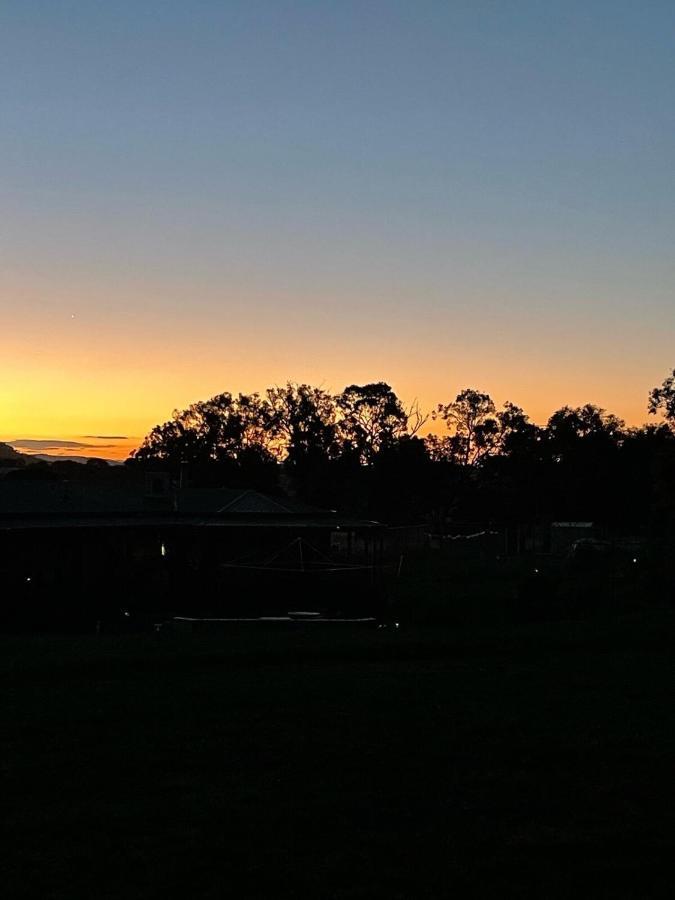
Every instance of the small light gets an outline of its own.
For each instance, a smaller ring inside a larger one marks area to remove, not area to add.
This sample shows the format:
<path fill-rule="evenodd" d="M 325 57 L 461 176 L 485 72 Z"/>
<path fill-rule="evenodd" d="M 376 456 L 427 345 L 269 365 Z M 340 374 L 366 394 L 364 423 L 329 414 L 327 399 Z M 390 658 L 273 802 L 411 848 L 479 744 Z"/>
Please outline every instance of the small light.
<path fill-rule="evenodd" d="M 27 576 L 25 580 L 28 584 L 29 583 L 32 581 L 32 578 L 29 576 Z"/>
<path fill-rule="evenodd" d="M 539 574 L 539 569 L 537 568 L 534 569 L 534 574 Z"/>
<path fill-rule="evenodd" d="M 167 550 L 166 546 L 163 542 L 161 543 L 160 552 L 162 557 L 166 557 L 167 555 Z"/>
<path fill-rule="evenodd" d="M 633 560 L 632 560 L 634 564 L 638 562 L 637 558 L 633 558 Z"/>

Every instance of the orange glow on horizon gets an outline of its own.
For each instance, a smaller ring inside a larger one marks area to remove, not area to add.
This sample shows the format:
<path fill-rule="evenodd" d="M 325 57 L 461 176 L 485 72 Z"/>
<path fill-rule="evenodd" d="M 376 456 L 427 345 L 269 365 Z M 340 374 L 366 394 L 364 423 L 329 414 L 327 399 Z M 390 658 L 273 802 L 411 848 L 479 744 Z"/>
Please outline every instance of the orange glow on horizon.
<path fill-rule="evenodd" d="M 672 363 L 668 333 L 657 335 L 649 323 L 634 331 L 645 352 L 631 356 L 617 354 L 611 334 L 574 335 L 552 327 L 535 338 L 525 322 L 516 322 L 512 334 L 496 327 L 474 334 L 459 316 L 451 328 L 439 320 L 392 319 L 385 324 L 358 314 L 354 300 L 337 319 L 338 297 L 301 316 L 289 296 L 278 295 L 263 329 L 249 312 L 243 298 L 223 292 L 217 313 L 179 303 L 180 291 L 156 284 L 147 297 L 139 287 L 121 286 L 118 304 L 96 285 L 83 285 L 65 295 L 25 277 L 5 286 L 0 293 L 13 301 L 13 327 L 0 334 L 0 440 L 63 440 L 95 445 L 44 451 L 54 455 L 90 455 L 123 460 L 155 424 L 168 420 L 173 410 L 224 391 L 249 393 L 290 380 L 315 384 L 338 393 L 347 384 L 386 380 L 407 404 L 416 399 L 425 412 L 453 399 L 466 386 L 489 392 L 499 407 L 507 399 L 523 407 L 532 420 L 543 425 L 555 409 L 592 402 L 624 418 L 630 426 L 645 423 L 648 390 L 663 380 Z M 160 305 L 168 296 L 172 302 L 168 310 Z M 250 297 L 251 307 L 262 300 Z"/>

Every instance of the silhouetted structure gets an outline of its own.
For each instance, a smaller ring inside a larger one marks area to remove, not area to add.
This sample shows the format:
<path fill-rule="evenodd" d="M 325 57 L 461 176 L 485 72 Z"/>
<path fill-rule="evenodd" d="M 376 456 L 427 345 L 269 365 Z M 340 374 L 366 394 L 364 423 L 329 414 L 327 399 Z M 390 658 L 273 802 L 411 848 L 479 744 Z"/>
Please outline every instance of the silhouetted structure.
<path fill-rule="evenodd" d="M 562 560 L 577 546 L 601 561 L 602 542 L 638 545 L 662 597 L 672 594 L 675 583 L 675 374 L 651 392 L 649 412 L 663 414 L 663 424 L 632 428 L 597 406 L 561 407 L 542 428 L 511 402 L 498 409 L 487 393 L 467 388 L 433 413 L 446 427 L 445 434 L 417 436 L 425 417 L 414 405 L 407 410 L 387 383 L 352 384 L 336 395 L 305 384 L 269 388 L 264 395 L 221 394 L 175 413 L 170 421 L 154 428 L 126 466 L 34 462 L 4 448 L 0 476 L 0 571 L 8 598 L 5 618 L 31 619 L 30 609 L 58 618 L 52 597 L 61 592 L 76 619 L 128 606 L 140 613 L 201 611 L 207 615 L 277 613 L 321 595 L 329 612 L 381 607 L 383 563 L 400 572 L 404 557 L 423 547 L 439 551 L 442 558 L 496 560 L 507 556 L 547 554 Z M 300 553 L 293 565 L 283 555 Z"/>
<path fill-rule="evenodd" d="M 73 625 L 92 628 L 96 622 L 125 618 L 161 619 L 171 615 L 224 617 L 273 615 L 308 606 L 333 615 L 380 613 L 382 602 L 383 527 L 379 523 L 345 517 L 284 498 L 272 498 L 253 491 L 221 489 L 159 490 L 166 482 L 159 475 L 149 479 L 150 492 L 53 482 L 0 485 L 0 558 L 4 600 L 3 617 L 7 625 L 42 627 Z"/>

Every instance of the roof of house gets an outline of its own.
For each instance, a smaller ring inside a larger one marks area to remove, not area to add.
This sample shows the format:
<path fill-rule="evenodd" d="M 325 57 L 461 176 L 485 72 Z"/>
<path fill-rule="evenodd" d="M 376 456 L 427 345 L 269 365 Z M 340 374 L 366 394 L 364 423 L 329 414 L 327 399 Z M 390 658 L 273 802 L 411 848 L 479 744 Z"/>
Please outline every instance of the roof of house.
<path fill-rule="evenodd" d="M 156 525 L 188 526 L 203 525 L 213 526 L 334 527 L 338 526 L 371 527 L 377 523 L 339 516 L 335 511 L 319 509 L 287 497 L 273 497 L 251 490 L 219 488 L 190 488 L 155 496 L 129 486 L 61 481 L 5 481 L 0 484 L 0 528 L 37 527 L 143 526 Z"/>

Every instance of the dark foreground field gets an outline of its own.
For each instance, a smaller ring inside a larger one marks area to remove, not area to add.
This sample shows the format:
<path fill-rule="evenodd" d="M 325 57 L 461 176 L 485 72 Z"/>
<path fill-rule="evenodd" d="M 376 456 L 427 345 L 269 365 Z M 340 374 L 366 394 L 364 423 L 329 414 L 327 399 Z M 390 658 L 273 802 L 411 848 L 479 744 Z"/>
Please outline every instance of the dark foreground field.
<path fill-rule="evenodd" d="M 308 898 L 583 897 L 606 898 L 671 896 L 675 863 L 675 743 L 674 676 L 675 618 L 665 614 L 619 621 L 510 627 L 499 633 L 468 631 L 300 631 L 64 638 L 2 638 L 4 688 L 2 737 L 4 896 L 11 898 Z"/>

